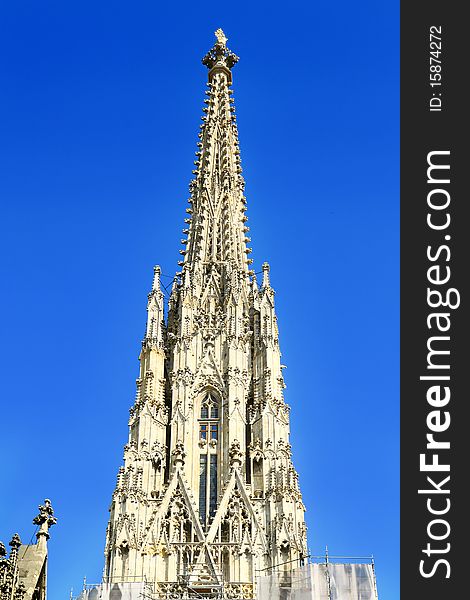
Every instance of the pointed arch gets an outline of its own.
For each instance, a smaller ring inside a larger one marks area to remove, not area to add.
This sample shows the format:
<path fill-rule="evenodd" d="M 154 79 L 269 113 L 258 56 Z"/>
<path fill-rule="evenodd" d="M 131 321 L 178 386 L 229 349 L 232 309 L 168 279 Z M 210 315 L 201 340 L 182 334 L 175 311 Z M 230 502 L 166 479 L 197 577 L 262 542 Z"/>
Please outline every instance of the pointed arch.
<path fill-rule="evenodd" d="M 203 391 L 199 396 L 197 403 L 199 407 L 198 415 L 200 419 L 220 419 L 221 403 L 221 395 L 214 387 L 209 385 Z"/>

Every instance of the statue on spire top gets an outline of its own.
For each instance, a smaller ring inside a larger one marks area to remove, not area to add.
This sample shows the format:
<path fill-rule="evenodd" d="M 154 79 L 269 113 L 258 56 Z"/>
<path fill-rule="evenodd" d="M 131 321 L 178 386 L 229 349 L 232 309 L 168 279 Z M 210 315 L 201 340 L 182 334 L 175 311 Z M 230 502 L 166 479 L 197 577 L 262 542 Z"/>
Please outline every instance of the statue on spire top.
<path fill-rule="evenodd" d="M 223 31 L 221 28 L 220 28 L 215 31 L 215 35 L 217 39 L 217 42 L 225 46 L 228 40 Z"/>

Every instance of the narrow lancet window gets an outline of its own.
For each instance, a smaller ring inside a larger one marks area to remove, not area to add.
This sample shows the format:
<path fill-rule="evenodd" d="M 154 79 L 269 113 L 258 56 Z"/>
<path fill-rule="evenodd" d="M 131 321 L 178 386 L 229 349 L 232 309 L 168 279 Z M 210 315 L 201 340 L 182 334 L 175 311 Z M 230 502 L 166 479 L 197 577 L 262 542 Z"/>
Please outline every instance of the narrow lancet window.
<path fill-rule="evenodd" d="M 212 394 L 209 391 L 202 400 L 200 411 L 200 417 L 198 426 L 199 432 L 199 439 L 201 451 L 200 458 L 199 495 L 199 514 L 201 522 L 204 526 L 208 526 L 208 521 L 215 515 L 217 508 L 218 486 L 218 463 L 219 459 L 218 452 L 220 430 L 219 415 L 219 406 L 218 399 Z"/>
<path fill-rule="evenodd" d="M 210 485 L 209 508 L 209 516 L 213 517 L 215 514 L 217 506 L 217 454 L 210 454 Z"/>
<path fill-rule="evenodd" d="M 200 454 L 200 472 L 199 495 L 199 511 L 201 522 L 205 524 L 206 518 L 206 513 L 207 491 L 207 454 Z"/>

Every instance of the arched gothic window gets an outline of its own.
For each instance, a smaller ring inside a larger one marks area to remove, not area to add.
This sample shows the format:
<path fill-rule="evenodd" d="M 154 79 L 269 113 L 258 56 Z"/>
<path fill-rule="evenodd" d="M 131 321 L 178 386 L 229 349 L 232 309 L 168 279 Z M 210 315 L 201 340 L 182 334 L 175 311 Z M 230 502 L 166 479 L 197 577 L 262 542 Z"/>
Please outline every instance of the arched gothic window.
<path fill-rule="evenodd" d="M 208 519 L 214 516 L 217 506 L 218 457 L 218 449 L 219 429 L 220 425 L 219 418 L 219 412 L 220 412 L 218 399 L 211 392 L 207 392 L 201 403 L 199 426 L 199 434 L 201 451 L 200 456 L 199 493 L 199 513 L 201 522 L 204 526 L 208 524 Z"/>
<path fill-rule="evenodd" d="M 206 441 L 213 440 L 217 440 L 219 432 L 218 430 L 219 426 L 219 407 L 216 399 L 212 394 L 207 393 L 201 405 L 199 427 L 200 439 Z"/>

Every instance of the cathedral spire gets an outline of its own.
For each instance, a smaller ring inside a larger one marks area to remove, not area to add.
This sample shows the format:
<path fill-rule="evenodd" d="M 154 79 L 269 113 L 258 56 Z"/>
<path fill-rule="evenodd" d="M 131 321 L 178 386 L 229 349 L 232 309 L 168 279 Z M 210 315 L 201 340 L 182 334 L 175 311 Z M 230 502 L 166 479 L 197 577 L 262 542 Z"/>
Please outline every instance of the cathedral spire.
<path fill-rule="evenodd" d="M 112 501 L 106 546 L 105 582 L 146 581 L 152 585 L 152 597 L 161 600 L 171 597 L 199 598 L 206 597 L 254 598 L 256 574 L 278 564 L 288 570 L 307 554 L 304 509 L 291 456 L 289 440 L 289 407 L 284 403 L 277 321 L 267 262 L 263 266 L 263 279 L 259 289 L 251 264 L 243 181 L 234 104 L 231 90 L 232 70 L 238 59 L 227 47 L 227 37 L 218 29 L 215 44 L 202 60 L 209 70 L 203 121 L 201 126 L 184 232 L 181 267 L 173 282 L 166 319 L 159 267 L 155 267 L 152 289 L 148 296 L 146 334 L 143 342 L 135 405 L 130 409 L 129 436 Z"/>
<path fill-rule="evenodd" d="M 226 47 L 227 38 L 220 28 L 216 33 L 217 41 L 201 61 L 209 68 L 209 79 L 199 136 L 198 149 L 195 162 L 194 177 L 189 186 L 190 193 L 187 223 L 190 227 L 183 231 L 188 237 L 182 241 L 186 248 L 180 251 L 184 258 L 179 264 L 191 270 L 192 281 L 198 297 L 208 284 L 212 274 L 218 278 L 220 293 L 233 281 L 232 271 L 236 271 L 241 279 L 245 279 L 252 261 L 248 256 L 252 250 L 246 246 L 250 239 L 246 237 L 247 230 L 245 213 L 246 207 L 234 103 L 230 87 L 232 82 L 231 70 L 238 60 L 237 56 Z"/>

